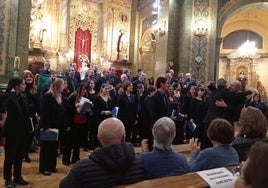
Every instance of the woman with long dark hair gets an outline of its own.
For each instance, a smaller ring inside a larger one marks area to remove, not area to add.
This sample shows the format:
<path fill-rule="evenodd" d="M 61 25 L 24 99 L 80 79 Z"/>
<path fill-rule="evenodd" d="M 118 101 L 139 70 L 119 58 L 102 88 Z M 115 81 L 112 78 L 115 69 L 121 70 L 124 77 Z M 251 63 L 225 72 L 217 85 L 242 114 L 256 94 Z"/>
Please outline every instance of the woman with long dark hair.
<path fill-rule="evenodd" d="M 10 187 L 17 187 L 14 183 L 22 185 L 26 185 L 29 183 L 23 179 L 21 174 L 22 164 L 23 159 L 24 155 L 25 147 L 30 130 L 27 106 L 25 96 L 22 94 L 25 90 L 26 85 L 23 79 L 18 77 L 10 78 L 7 88 L 6 93 L 7 93 L 6 106 L 7 116 L 6 121 L 4 126 L 5 148 L 4 171 L 5 186 Z M 14 184 L 12 181 L 12 166 L 14 170 L 13 172 Z"/>
<path fill-rule="evenodd" d="M 66 102 L 66 108 L 68 119 L 68 125 L 65 129 L 66 133 L 66 144 L 63 155 L 63 164 L 67 166 L 70 164 L 71 150 L 73 150 L 72 161 L 72 163 L 74 163 L 79 160 L 80 160 L 80 147 L 85 139 L 87 140 L 88 138 L 87 119 L 88 115 L 89 114 L 85 113 L 78 112 L 81 107 L 82 107 L 80 102 L 82 97 L 86 96 L 87 90 L 87 84 L 84 82 L 80 82 L 78 85 L 77 90 L 70 95 Z M 91 111 L 87 108 L 87 112 Z M 77 120 L 75 119 L 78 118 Z"/>

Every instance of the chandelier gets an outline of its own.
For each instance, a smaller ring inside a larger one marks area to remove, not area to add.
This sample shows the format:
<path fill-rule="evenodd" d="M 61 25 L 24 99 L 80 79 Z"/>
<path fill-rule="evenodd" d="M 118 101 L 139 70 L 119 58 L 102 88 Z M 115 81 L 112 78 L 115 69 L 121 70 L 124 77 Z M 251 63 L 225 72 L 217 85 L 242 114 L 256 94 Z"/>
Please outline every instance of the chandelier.
<path fill-rule="evenodd" d="M 247 33 L 247 38 L 246 42 L 245 42 L 239 47 L 237 51 L 238 57 L 239 58 L 254 58 L 256 56 L 257 48 L 255 46 L 255 42 L 253 41 L 249 41 L 249 10 L 247 13 L 248 24 L 247 22 L 248 26 Z"/>
<path fill-rule="evenodd" d="M 237 51 L 239 59 L 240 58 L 253 58 L 256 54 L 257 48 L 255 47 L 255 43 L 254 41 L 250 41 L 248 40 L 242 44 L 238 49 Z"/>

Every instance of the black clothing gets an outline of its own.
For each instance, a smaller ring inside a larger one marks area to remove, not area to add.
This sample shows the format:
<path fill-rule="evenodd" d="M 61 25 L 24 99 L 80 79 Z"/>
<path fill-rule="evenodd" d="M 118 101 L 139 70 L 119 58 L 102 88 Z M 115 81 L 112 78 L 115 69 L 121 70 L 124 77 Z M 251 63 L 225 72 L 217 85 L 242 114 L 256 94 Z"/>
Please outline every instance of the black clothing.
<path fill-rule="evenodd" d="M 21 177 L 22 160 L 23 160 L 26 142 L 29 135 L 30 129 L 29 118 L 25 95 L 21 94 L 16 95 L 16 92 L 8 93 L 8 97 L 6 102 L 7 118 L 4 127 L 4 136 L 6 139 L 5 149 L 4 170 L 4 178 L 7 182 L 12 179 L 12 166 L 14 166 L 14 170 L 13 175 L 15 179 Z"/>
<path fill-rule="evenodd" d="M 43 98 L 41 105 L 40 114 L 40 128 L 42 128 L 45 130 L 49 128 L 55 128 L 61 130 L 63 129 L 65 119 L 64 118 L 64 111 L 63 104 L 58 104 L 56 100 L 52 95 L 51 93 L 46 93 Z M 52 171 L 56 169 L 56 165 L 57 151 L 58 142 L 56 141 L 41 141 L 40 144 L 40 152 L 39 171 L 41 172 L 48 171 Z"/>
<path fill-rule="evenodd" d="M 123 123 L 125 127 L 126 135 L 126 141 L 129 142 L 130 142 L 130 140 L 132 129 L 134 125 L 135 120 L 137 120 L 137 102 L 135 96 L 131 94 L 129 97 L 126 93 L 122 93 L 124 94 L 118 95 L 116 103 L 116 107 L 117 105 L 119 107 L 118 112 L 117 118 L 121 120 Z"/>
<path fill-rule="evenodd" d="M 93 141 L 92 139 L 92 142 L 93 148 L 100 146 L 100 144 L 97 139 L 98 128 L 100 123 L 104 120 L 108 118 L 112 117 L 110 113 L 110 115 L 101 114 L 102 111 L 113 111 L 111 110 L 115 107 L 114 103 L 115 102 L 110 99 L 106 100 L 108 101 L 102 100 L 104 99 L 100 96 L 98 96 L 94 99 L 93 104 L 94 102 L 93 112 L 93 116 L 92 118 L 93 122 L 91 131 Z"/>
<path fill-rule="evenodd" d="M 205 125 L 205 133 L 206 133 L 208 127 L 210 123 L 213 119 L 220 118 L 224 118 L 224 117 L 226 110 L 226 109 L 221 107 L 217 107 L 215 103 L 217 100 L 221 100 L 221 99 L 227 103 L 225 104 L 229 104 L 230 102 L 230 100 L 234 100 L 242 96 L 245 96 L 251 94 L 251 91 L 246 91 L 238 93 L 232 92 L 227 88 L 225 87 L 213 91 L 208 98 L 208 109 L 205 117 L 203 121 Z M 208 147 L 211 147 L 212 145 L 206 134 L 205 134 L 203 143 L 201 144 L 201 148 L 204 149 Z"/>
<path fill-rule="evenodd" d="M 162 93 L 161 91 L 157 90 L 154 95 L 150 98 L 150 101 L 149 110 L 148 107 L 146 107 L 149 111 L 149 117 L 148 115 L 149 121 L 149 130 L 148 128 L 149 135 L 148 140 L 149 148 L 150 152 L 153 148 L 152 147 L 153 144 L 152 129 L 155 122 L 162 117 L 170 117 L 170 114 L 168 114 L 168 98 L 166 94 L 167 93 Z"/>

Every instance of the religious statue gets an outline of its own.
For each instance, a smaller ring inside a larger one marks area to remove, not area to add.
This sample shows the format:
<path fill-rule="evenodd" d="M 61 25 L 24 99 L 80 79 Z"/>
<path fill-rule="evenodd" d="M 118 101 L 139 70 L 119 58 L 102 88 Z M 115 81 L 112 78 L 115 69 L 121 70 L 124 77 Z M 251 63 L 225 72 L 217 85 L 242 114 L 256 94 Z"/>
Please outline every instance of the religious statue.
<path fill-rule="evenodd" d="M 119 30 L 119 34 L 117 44 L 117 58 L 119 61 L 120 57 L 123 57 L 123 59 L 126 58 L 127 54 L 127 40 L 126 31 L 124 29 L 120 29 L 122 30 Z"/>
<path fill-rule="evenodd" d="M 90 39 L 87 39 L 78 37 L 79 40 L 81 40 L 82 48 L 83 50 L 85 46 L 85 42 L 88 40 Z"/>
<path fill-rule="evenodd" d="M 246 77 L 244 73 L 244 71 L 241 71 L 238 76 L 238 80 L 241 84 L 241 90 L 244 91 L 245 91 L 246 81 Z"/>
<path fill-rule="evenodd" d="M 30 48 L 36 48 L 41 49 L 42 47 L 43 35 L 46 30 L 44 27 L 42 17 L 43 19 L 43 15 L 41 11 L 42 9 L 41 4 L 37 4 L 39 5 L 33 5 L 32 9 L 30 27 L 29 36 Z"/>
<path fill-rule="evenodd" d="M 13 77 L 18 77 L 19 75 L 19 71 L 20 61 L 20 57 L 18 57 L 16 56 L 14 60 L 13 75 Z"/>

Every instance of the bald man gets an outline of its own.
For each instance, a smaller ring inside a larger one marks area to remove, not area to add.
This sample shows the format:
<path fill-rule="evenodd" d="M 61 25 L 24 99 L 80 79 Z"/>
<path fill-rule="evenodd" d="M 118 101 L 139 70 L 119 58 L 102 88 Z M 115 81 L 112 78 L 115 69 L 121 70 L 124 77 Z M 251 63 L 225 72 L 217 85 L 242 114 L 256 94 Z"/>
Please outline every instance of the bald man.
<path fill-rule="evenodd" d="M 135 157 L 135 153 L 132 144 L 125 142 L 125 131 L 123 123 L 119 119 L 115 118 L 108 118 L 100 123 L 97 137 L 99 141 L 103 147 L 95 151 L 90 155 L 88 159 L 84 159 L 77 162 L 66 177 L 60 181 L 60 188 L 87 187 L 109 187 L 121 184 L 127 184 L 136 182 L 144 180 L 144 169 L 143 162 L 141 158 Z"/>

